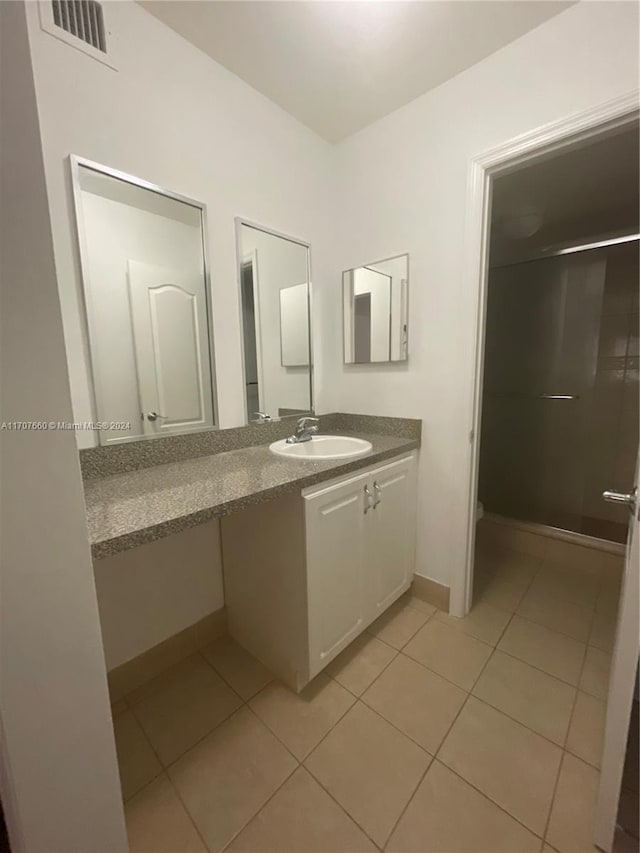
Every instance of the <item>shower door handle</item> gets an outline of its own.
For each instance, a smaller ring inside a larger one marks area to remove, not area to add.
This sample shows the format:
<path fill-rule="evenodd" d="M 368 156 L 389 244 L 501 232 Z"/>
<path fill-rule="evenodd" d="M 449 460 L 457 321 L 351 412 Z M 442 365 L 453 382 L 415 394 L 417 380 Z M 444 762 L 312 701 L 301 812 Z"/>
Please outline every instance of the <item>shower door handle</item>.
<path fill-rule="evenodd" d="M 637 487 L 636 487 L 629 493 L 624 493 L 611 490 L 605 490 L 602 495 L 605 501 L 617 504 L 626 505 L 632 513 L 635 512 L 637 496 Z"/>

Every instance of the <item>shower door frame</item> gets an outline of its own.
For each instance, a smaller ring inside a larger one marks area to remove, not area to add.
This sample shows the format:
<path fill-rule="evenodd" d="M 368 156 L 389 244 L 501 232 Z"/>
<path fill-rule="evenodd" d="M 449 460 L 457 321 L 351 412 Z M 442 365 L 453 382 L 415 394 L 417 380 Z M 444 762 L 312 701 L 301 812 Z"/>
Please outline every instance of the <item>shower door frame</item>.
<path fill-rule="evenodd" d="M 480 448 L 488 276 L 489 230 L 491 211 L 492 182 L 495 176 L 509 174 L 529 162 L 629 126 L 640 119 L 640 90 L 634 90 L 626 95 L 514 139 L 471 160 L 468 167 L 467 210 L 464 251 L 464 275 L 476 295 L 474 341 L 475 372 L 469 408 L 470 414 L 466 540 L 465 576 L 453 578 L 450 591 L 450 614 L 461 617 L 468 613 L 472 603 L 478 481 Z M 621 778 L 620 751 L 621 739 L 615 734 L 630 723 L 629 683 L 635 679 L 638 649 L 632 622 L 637 620 L 637 600 L 631 601 L 628 595 L 637 595 L 637 578 L 633 578 L 632 590 L 622 592 L 623 628 L 618 624 L 619 633 L 613 655 L 614 663 L 607 703 L 606 737 L 594 821 L 594 842 L 601 850 L 612 850 Z M 635 564 L 629 565 L 629 545 L 627 545 L 625 571 L 636 570 Z"/>

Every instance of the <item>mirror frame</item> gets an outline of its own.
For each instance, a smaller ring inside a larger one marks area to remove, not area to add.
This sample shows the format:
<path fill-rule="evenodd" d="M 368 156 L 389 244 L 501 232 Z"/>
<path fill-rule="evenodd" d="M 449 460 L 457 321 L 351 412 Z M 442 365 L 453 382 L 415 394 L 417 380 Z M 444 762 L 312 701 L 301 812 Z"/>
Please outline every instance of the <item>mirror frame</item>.
<path fill-rule="evenodd" d="M 243 406 L 245 417 L 245 425 L 250 425 L 257 422 L 249 420 L 246 393 L 246 371 L 243 326 L 242 276 L 242 227 L 246 226 L 302 246 L 307 250 L 308 316 L 309 356 L 309 385 L 310 407 L 306 414 L 315 414 L 314 383 L 313 332 L 313 302 L 311 272 L 311 244 L 304 240 L 262 225 L 254 221 L 237 216 L 235 220 L 236 252 L 237 284 L 237 290 L 239 317 L 239 330 L 241 345 L 242 375 L 243 391 Z M 282 416 L 272 416 L 272 420 L 281 420 L 300 417 L 298 415 L 286 415 Z"/>
<path fill-rule="evenodd" d="M 91 294 L 89 264 L 85 227 L 82 212 L 80 169 L 85 168 L 188 205 L 200 211 L 205 293 L 209 336 L 207 351 L 209 355 L 214 426 L 172 432 L 171 437 L 219 429 L 219 414 L 215 360 L 213 312 L 210 267 L 207 246 L 208 227 L 206 205 L 196 200 L 169 190 L 159 185 L 79 156 L 71 154 L 69 158 L 80 275 L 82 283 L 82 306 L 84 310 L 84 324 L 88 347 L 88 365 L 92 382 L 90 392 L 91 404 L 96 421 L 110 421 L 101 409 L 100 398 L 100 385 L 94 363 L 94 345 L 97 338 L 96 322 Z M 100 431 L 98 431 L 98 446 L 107 446 L 170 436 L 138 435 L 125 437 L 105 444 L 100 439 Z"/>
<path fill-rule="evenodd" d="M 343 356 L 342 365 L 348 369 L 374 366 L 399 365 L 407 365 L 409 360 L 409 321 L 411 292 L 410 283 L 410 253 L 405 251 L 363 264 L 346 269 L 341 272 L 340 295 L 342 306 L 342 327 L 341 331 Z M 344 273 L 354 272 L 359 269 L 366 268 L 402 257 L 407 257 L 407 294 L 406 305 L 407 321 L 406 344 L 406 358 L 399 360 L 374 361 L 362 362 L 350 362 L 346 361 L 345 323 L 346 319 L 344 293 Z"/>

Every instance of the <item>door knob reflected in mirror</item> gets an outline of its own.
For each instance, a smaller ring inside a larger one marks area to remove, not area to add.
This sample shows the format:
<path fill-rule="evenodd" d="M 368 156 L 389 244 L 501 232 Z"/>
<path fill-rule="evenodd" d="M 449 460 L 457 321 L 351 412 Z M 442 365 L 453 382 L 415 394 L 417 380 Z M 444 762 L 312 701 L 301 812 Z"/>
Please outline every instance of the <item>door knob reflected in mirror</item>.
<path fill-rule="evenodd" d="M 167 419 L 168 416 L 165 416 L 160 414 L 152 411 L 147 413 L 146 417 L 148 421 L 153 422 L 159 419 Z"/>

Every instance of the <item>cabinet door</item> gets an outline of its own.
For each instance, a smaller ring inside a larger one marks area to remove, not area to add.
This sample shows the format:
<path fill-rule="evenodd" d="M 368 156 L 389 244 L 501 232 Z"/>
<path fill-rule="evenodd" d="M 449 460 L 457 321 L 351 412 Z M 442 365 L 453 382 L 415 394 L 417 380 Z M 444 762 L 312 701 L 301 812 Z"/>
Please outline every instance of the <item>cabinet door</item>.
<path fill-rule="evenodd" d="M 310 678 L 316 674 L 364 629 L 365 608 L 364 567 L 364 531 L 365 513 L 368 503 L 365 487 L 370 486 L 370 475 L 359 475 L 349 480 L 305 496 L 309 638 Z M 373 512 L 369 508 L 366 521 Z"/>
<path fill-rule="evenodd" d="M 414 573 L 415 555 L 416 479 L 416 460 L 413 456 L 378 468 L 370 474 L 371 488 L 374 495 L 374 508 L 367 514 L 365 543 L 365 588 L 367 592 L 367 621 L 371 621 L 388 607 L 410 584 Z"/>

